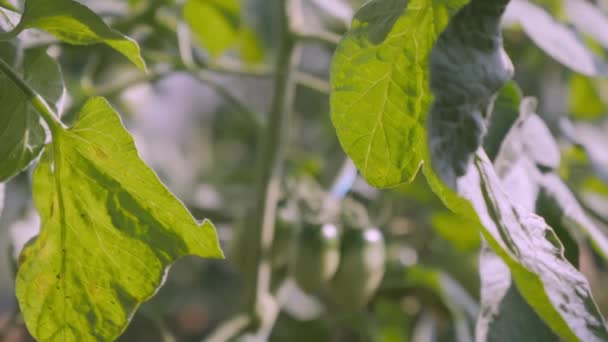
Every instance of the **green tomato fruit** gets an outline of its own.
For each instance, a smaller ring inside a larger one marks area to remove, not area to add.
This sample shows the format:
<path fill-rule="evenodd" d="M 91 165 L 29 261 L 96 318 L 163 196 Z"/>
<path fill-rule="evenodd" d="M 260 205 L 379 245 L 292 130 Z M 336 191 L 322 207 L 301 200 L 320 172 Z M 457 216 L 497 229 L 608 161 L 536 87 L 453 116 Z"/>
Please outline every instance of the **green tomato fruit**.
<path fill-rule="evenodd" d="M 297 243 L 294 247 L 291 262 L 291 273 L 299 287 L 304 291 L 310 293 L 318 290 L 329 281 L 336 271 L 339 261 L 339 232 L 336 226 L 332 224 L 325 224 L 321 225 L 308 223 L 303 226 L 299 232 L 297 239 Z"/>
<path fill-rule="evenodd" d="M 338 269 L 330 284 L 330 291 L 332 299 L 340 306 L 351 309 L 356 309 L 361 308 L 367 304 L 379 286 L 384 276 L 386 255 L 384 239 L 380 230 L 376 228 L 368 228 L 364 229 L 352 229 L 346 230 L 343 234 L 340 249 L 340 256 L 341 258 Z"/>

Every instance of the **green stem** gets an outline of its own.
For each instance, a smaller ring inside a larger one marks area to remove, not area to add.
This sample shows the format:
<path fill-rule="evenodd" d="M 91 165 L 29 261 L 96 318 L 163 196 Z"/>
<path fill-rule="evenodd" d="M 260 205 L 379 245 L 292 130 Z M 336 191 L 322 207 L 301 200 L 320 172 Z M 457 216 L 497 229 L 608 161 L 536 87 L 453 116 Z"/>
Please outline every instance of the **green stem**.
<path fill-rule="evenodd" d="M 30 103 L 38 112 L 48 125 L 53 135 L 59 130 L 65 129 L 63 125 L 46 101 L 34 90 L 28 85 L 25 82 L 4 60 L 0 59 L 0 70 L 18 87 L 27 97 Z"/>
<path fill-rule="evenodd" d="M 261 139 L 257 180 L 257 200 L 255 210 L 251 218 L 251 226 L 246 229 L 244 233 L 247 241 L 251 241 L 247 254 L 245 269 L 245 311 L 257 316 L 261 298 L 269 295 L 271 275 L 270 248 L 272 244 L 274 232 L 275 213 L 279 196 L 279 188 L 283 170 L 285 141 L 284 137 L 288 136 L 286 124 L 289 120 L 295 89 L 291 70 L 298 54 L 294 54 L 294 41 L 288 29 L 288 19 L 285 0 L 275 0 L 279 15 L 279 31 L 280 35 L 274 82 L 274 93 L 270 113 Z"/>

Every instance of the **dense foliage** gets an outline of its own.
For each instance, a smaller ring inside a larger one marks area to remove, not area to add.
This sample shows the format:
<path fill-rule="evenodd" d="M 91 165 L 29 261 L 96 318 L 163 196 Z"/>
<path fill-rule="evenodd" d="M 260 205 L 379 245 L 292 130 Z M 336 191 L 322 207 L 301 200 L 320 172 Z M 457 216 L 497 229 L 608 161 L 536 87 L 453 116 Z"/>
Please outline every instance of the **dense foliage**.
<path fill-rule="evenodd" d="M 7 256 L 0 265 L 0 340 L 15 341 L 241 341 L 608 341 L 608 294 L 608 133 L 604 114 L 608 111 L 608 3 L 604 0 L 349 0 L 81 0 L 0 0 L 0 252 Z"/>

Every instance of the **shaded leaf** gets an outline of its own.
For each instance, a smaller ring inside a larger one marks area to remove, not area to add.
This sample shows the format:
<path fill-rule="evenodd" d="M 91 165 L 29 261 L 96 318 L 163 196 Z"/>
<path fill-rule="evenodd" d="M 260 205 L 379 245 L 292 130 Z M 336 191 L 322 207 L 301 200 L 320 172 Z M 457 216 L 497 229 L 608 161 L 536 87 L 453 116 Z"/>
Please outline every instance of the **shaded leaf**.
<path fill-rule="evenodd" d="M 24 56 L 24 68 L 23 77 L 25 82 L 41 96 L 45 99 L 50 106 L 56 111 L 59 102 L 65 90 L 62 74 L 58 63 L 46 53 L 45 49 L 40 48 L 38 49 L 31 49 L 27 50 Z"/>
<path fill-rule="evenodd" d="M 593 124 L 589 123 L 581 122 L 572 123 L 564 118 L 560 123 L 563 134 L 573 143 L 583 148 L 590 162 L 592 168 L 597 177 L 601 179 L 604 183 L 608 183 L 608 149 L 605 147 L 608 146 L 608 139 L 606 133 L 608 126 L 608 120 Z"/>
<path fill-rule="evenodd" d="M 457 177 L 463 175 L 473 155 L 482 142 L 485 131 L 485 123 L 496 93 L 511 79 L 514 71 L 510 60 L 503 48 L 500 24 L 500 19 L 508 0 L 488 1 L 473 0 L 454 16 L 446 30 L 441 34 L 430 55 L 430 63 L 431 75 L 430 84 L 434 99 L 427 122 L 428 142 L 433 169 L 447 185 L 453 187 Z"/>
<path fill-rule="evenodd" d="M 0 141 L 3 141 L 0 145 L 0 181 L 8 180 L 20 172 L 30 164 L 32 160 L 38 156 L 44 144 L 46 135 L 37 113 L 28 104 L 28 98 L 15 83 L 3 73 L 0 72 Z M 40 74 L 40 79 L 48 79 L 49 76 L 53 77 L 52 71 L 47 72 Z M 36 78 L 39 76 L 34 74 L 30 78 Z M 28 65 L 25 65 L 25 70 L 29 69 Z M 33 60 L 26 59 L 26 63 Z"/>
<path fill-rule="evenodd" d="M 430 102 L 428 56 L 439 33 L 446 26 L 451 15 L 465 4 L 467 0 L 415 0 L 407 2 L 403 0 L 377 1 L 367 2 L 356 14 L 351 29 L 339 45 L 333 60 L 331 71 L 332 77 L 331 114 L 341 145 L 370 184 L 379 187 L 388 187 L 413 180 L 420 167 L 426 149 L 425 142 L 424 121 Z"/>
<path fill-rule="evenodd" d="M 110 28 L 103 20 L 87 7 L 73 0 L 26 0 L 23 15 L 18 25 L 11 31 L 0 35 L 0 40 L 8 40 L 18 36 L 24 29 L 34 28 L 46 31 L 67 43 L 77 45 L 87 45 L 101 43 L 108 45 L 125 56 L 139 68 L 145 70 L 145 62 L 141 56 L 138 44 L 133 40 Z"/>
<path fill-rule="evenodd" d="M 486 136 L 484 137 L 483 146 L 490 159 L 494 160 L 499 152 L 501 144 L 509 131 L 520 115 L 520 103 L 523 96 L 520 89 L 515 82 L 511 81 L 504 86 L 499 92 L 493 104 L 493 109 L 487 127 L 488 127 Z"/>
<path fill-rule="evenodd" d="M 512 0 L 507 10 L 509 16 L 517 19 L 525 32 L 535 44 L 551 57 L 563 65 L 579 73 L 590 76 L 604 76 L 608 74 L 608 65 L 597 57 L 593 53 L 575 31 L 570 28 L 559 23 L 549 14 L 542 8 L 524 0 Z"/>
<path fill-rule="evenodd" d="M 25 247 L 20 257 L 20 265 L 17 277 L 16 292 L 28 329 L 39 341 L 63 341 L 114 340 L 124 329 L 137 307 L 155 293 L 163 280 L 168 266 L 181 256 L 222 257 L 214 226 L 208 220 L 198 225 L 185 208 L 164 186 L 153 172 L 138 157 L 132 138 L 124 128 L 116 112 L 101 98 L 93 98 L 86 103 L 76 124 L 68 129 L 54 128 L 53 142 L 44 152 L 34 174 L 33 181 L 34 200 L 42 220 L 41 232 L 33 243 Z"/>
<path fill-rule="evenodd" d="M 434 269 L 421 266 L 413 266 L 407 270 L 405 284 L 408 286 L 424 288 L 430 290 L 438 296 L 450 311 L 455 329 L 456 341 L 461 342 L 472 341 L 474 336 L 473 329 L 474 323 L 479 311 L 478 305 L 471 297 L 461 285 L 444 272 Z"/>

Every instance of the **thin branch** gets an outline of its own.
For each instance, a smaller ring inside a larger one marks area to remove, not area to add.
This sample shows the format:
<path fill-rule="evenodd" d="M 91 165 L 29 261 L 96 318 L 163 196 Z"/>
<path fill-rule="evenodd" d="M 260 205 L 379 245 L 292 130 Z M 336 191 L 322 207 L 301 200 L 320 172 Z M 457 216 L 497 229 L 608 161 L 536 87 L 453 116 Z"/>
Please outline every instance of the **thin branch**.
<path fill-rule="evenodd" d="M 34 90 L 28 85 L 25 82 L 4 60 L 0 59 L 0 70 L 8 77 L 20 88 L 27 97 L 30 103 L 39 113 L 48 125 L 53 134 L 59 130 L 64 128 L 64 126 L 58 118 L 57 116 L 45 100 Z"/>
<path fill-rule="evenodd" d="M 329 82 L 313 75 L 300 71 L 296 71 L 294 76 L 297 83 L 308 88 L 312 89 L 324 94 L 329 94 L 331 87 Z"/>
<path fill-rule="evenodd" d="M 254 213 L 251 218 L 251 225 L 244 232 L 247 241 L 251 241 L 250 248 L 246 250 L 247 255 L 244 276 L 246 286 L 245 291 L 245 311 L 259 318 L 258 312 L 262 303 L 262 299 L 270 295 L 271 267 L 270 253 L 274 232 L 275 215 L 279 196 L 280 181 L 282 176 L 286 143 L 284 138 L 288 136 L 286 123 L 290 120 L 295 92 L 295 87 L 292 70 L 299 60 L 300 55 L 295 48 L 293 38 L 288 30 L 288 18 L 285 0 L 275 0 L 276 7 L 279 13 L 279 46 L 274 83 L 274 92 L 271 109 L 264 133 L 260 136 L 261 140 L 256 189 L 258 197 Z"/>

